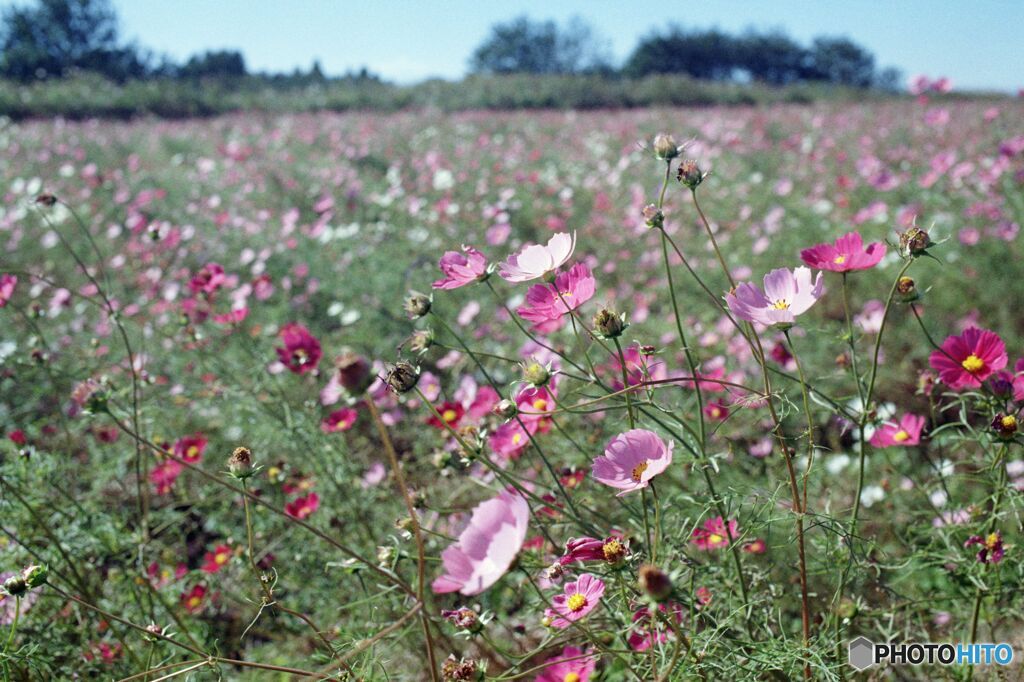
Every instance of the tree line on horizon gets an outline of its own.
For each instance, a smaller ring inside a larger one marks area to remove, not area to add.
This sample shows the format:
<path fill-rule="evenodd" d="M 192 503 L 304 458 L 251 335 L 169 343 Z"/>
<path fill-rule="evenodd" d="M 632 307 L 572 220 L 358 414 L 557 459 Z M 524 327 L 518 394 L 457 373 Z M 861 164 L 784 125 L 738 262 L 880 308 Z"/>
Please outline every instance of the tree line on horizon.
<path fill-rule="evenodd" d="M 536 74 L 541 75 L 587 75 L 611 78 L 640 78 L 656 75 L 685 75 L 698 80 L 739 83 L 756 82 L 779 86 L 800 83 L 828 83 L 859 88 L 900 89 L 902 78 L 897 69 L 879 69 L 871 52 L 846 37 L 820 37 L 803 46 L 779 30 L 764 32 L 751 29 L 737 36 L 717 29 L 689 29 L 673 24 L 644 36 L 621 66 L 614 65 L 605 41 L 583 20 L 575 17 L 564 24 L 521 17 L 494 25 L 487 37 L 469 57 L 469 73 L 484 75 Z M 218 80 L 227 82 L 250 78 L 285 84 L 306 84 L 348 79 L 381 82 L 381 78 L 365 69 L 330 79 L 316 61 L 309 70 L 274 74 L 250 72 L 240 50 L 210 50 L 179 63 L 121 39 L 118 19 L 108 0 L 36 0 L 35 5 L 16 5 L 5 9 L 0 17 L 0 78 L 21 82 L 57 79 L 81 72 L 97 73 L 116 83 L 147 79 Z"/>

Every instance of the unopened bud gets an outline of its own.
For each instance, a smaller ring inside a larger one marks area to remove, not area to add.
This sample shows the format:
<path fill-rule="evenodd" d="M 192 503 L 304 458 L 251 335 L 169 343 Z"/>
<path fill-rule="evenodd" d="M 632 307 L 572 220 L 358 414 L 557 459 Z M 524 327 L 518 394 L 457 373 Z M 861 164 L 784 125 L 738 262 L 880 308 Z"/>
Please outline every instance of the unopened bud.
<path fill-rule="evenodd" d="M 933 244 L 928 233 L 926 231 L 916 227 L 913 227 L 905 232 L 900 234 L 900 244 L 901 248 L 911 255 L 917 256 L 922 254 Z"/>
<path fill-rule="evenodd" d="M 48 567 L 39 565 L 30 565 L 23 570 L 22 575 L 27 584 L 28 588 L 35 588 L 41 586 L 46 583 L 48 576 Z"/>
<path fill-rule="evenodd" d="M 671 578 L 661 569 L 651 564 L 644 564 L 639 570 L 638 579 L 638 583 L 641 589 L 649 596 L 656 601 L 663 601 L 672 593 L 673 589 Z"/>
<path fill-rule="evenodd" d="M 593 318 L 593 324 L 596 331 L 603 337 L 607 339 L 612 339 L 621 336 L 627 325 L 624 314 L 618 314 L 613 311 L 603 307 Z"/>
<path fill-rule="evenodd" d="M 253 459 L 251 450 L 246 447 L 238 447 L 234 449 L 227 462 L 227 466 L 230 474 L 236 478 L 243 480 L 251 476 L 254 472 Z"/>
<path fill-rule="evenodd" d="M 653 228 L 661 228 L 664 224 L 664 214 L 662 210 L 658 208 L 653 204 L 648 204 L 641 212 L 647 226 Z"/>
<path fill-rule="evenodd" d="M 2 586 L 4 591 L 9 595 L 15 597 L 19 597 L 25 594 L 28 590 L 28 583 L 22 575 L 17 574 L 8 578 L 4 581 Z"/>
<path fill-rule="evenodd" d="M 674 137 L 668 134 L 659 134 L 654 138 L 653 145 L 653 149 L 657 158 L 661 160 L 667 161 L 677 157 L 680 151 L 678 146 Z"/>
<path fill-rule="evenodd" d="M 916 287 L 915 281 L 911 277 L 904 276 L 899 278 L 896 289 L 896 295 L 898 300 L 905 303 L 909 303 L 920 299 L 920 294 Z"/>
<path fill-rule="evenodd" d="M 493 409 L 493 413 L 500 418 L 507 420 L 514 418 L 518 412 L 518 407 L 514 401 L 507 399 L 502 399 Z"/>
<path fill-rule="evenodd" d="M 54 194 L 50 193 L 41 193 L 36 197 L 35 202 L 40 205 L 48 207 L 52 207 L 57 203 L 58 199 Z"/>
<path fill-rule="evenodd" d="M 356 394 L 361 393 L 368 387 L 372 380 L 371 366 L 366 358 L 351 350 L 345 350 L 337 359 L 335 365 L 337 367 L 339 380 L 342 386 L 352 393 Z"/>
<path fill-rule="evenodd" d="M 526 381 L 536 387 L 543 386 L 547 384 L 551 377 L 549 370 L 539 363 L 533 362 L 526 367 L 524 371 L 524 377 Z"/>

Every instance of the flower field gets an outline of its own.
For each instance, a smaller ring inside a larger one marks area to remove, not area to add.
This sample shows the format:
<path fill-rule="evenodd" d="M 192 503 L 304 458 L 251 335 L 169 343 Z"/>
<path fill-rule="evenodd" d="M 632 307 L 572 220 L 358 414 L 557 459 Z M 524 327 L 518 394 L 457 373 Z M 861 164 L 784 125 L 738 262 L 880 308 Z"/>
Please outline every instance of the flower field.
<path fill-rule="evenodd" d="M 1019 312 L 1024 185 L 1024 103 L 937 95 L 888 102 L 575 112 L 236 114 L 207 120 L 1 123 L 0 392 L 0 664 L 5 680 L 532 680 L 560 682 L 850 678 L 848 641 L 1023 643 L 1020 546 L 1024 456 L 1018 422 L 1024 401 L 1024 319 Z M 877 679 L 967 679 L 970 668 L 932 666 L 870 671 Z M 972 671 L 978 680 L 1008 673 L 992 665 Z"/>

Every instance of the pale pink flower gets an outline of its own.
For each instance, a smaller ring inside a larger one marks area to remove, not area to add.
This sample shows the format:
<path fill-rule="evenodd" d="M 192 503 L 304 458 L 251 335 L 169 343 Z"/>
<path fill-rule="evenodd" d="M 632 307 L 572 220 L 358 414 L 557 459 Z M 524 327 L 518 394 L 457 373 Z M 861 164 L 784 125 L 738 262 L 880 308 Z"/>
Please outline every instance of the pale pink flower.
<path fill-rule="evenodd" d="M 576 239 L 575 234 L 559 233 L 552 236 L 545 246 L 531 244 L 525 247 L 519 252 L 510 256 L 507 261 L 500 266 L 499 273 L 503 279 L 513 282 L 525 282 L 542 277 L 555 270 L 567 261 L 574 252 Z"/>
<path fill-rule="evenodd" d="M 740 283 L 734 293 L 726 294 L 726 300 L 730 309 L 739 318 L 769 326 L 774 325 L 789 326 L 794 323 L 796 317 L 809 309 L 823 295 L 823 279 L 820 271 L 813 283 L 811 269 L 804 267 L 799 267 L 792 271 L 784 268 L 772 270 L 763 277 L 764 292 L 749 282 Z"/>
<path fill-rule="evenodd" d="M 555 596 L 552 601 L 552 608 L 547 609 L 545 613 L 551 627 L 562 629 L 569 627 L 571 623 L 582 619 L 597 607 L 605 589 L 605 583 L 599 578 L 591 574 L 582 574 L 577 581 L 566 583 L 563 593 Z"/>
<path fill-rule="evenodd" d="M 672 462 L 674 442 L 665 443 L 653 432 L 642 429 L 634 429 L 621 434 L 612 439 L 607 446 L 604 455 L 596 458 L 593 463 L 592 472 L 595 480 L 621 490 L 619 496 L 648 486 L 650 480 L 667 469 Z"/>

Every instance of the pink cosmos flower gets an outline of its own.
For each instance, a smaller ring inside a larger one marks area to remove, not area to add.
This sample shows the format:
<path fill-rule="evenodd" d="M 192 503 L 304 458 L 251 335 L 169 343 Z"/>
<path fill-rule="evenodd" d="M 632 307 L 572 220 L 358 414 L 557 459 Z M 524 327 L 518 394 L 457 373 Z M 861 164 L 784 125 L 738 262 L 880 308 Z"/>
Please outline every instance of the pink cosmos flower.
<path fill-rule="evenodd" d="M 809 249 L 801 250 L 801 258 L 808 267 L 835 272 L 846 272 L 869 269 L 878 264 L 886 252 L 886 245 L 881 242 L 873 242 L 864 249 L 861 235 L 857 232 L 851 232 L 838 238 L 834 244 L 819 244 Z"/>
<path fill-rule="evenodd" d="M 735 519 L 730 520 L 727 528 L 723 518 L 719 516 L 714 518 L 706 519 L 702 527 L 695 528 L 691 535 L 691 540 L 699 549 L 707 551 L 715 550 L 727 547 L 730 543 L 730 537 L 735 541 L 738 536 L 738 525 Z"/>
<path fill-rule="evenodd" d="M 1005 553 L 1003 539 L 1000 531 L 996 531 L 984 537 L 976 535 L 972 536 L 964 543 L 964 547 L 970 547 L 974 545 L 980 545 L 981 547 L 976 556 L 979 563 L 997 563 L 1001 561 Z"/>
<path fill-rule="evenodd" d="M 217 324 L 228 325 L 237 324 L 245 320 L 248 315 L 249 309 L 245 307 L 234 309 L 227 313 L 214 315 L 213 319 Z"/>
<path fill-rule="evenodd" d="M 662 613 L 652 622 L 652 611 L 646 606 L 638 609 L 633 615 L 632 619 L 633 625 L 628 639 L 629 647 L 635 651 L 644 652 L 656 643 L 665 643 L 673 632 L 668 622 L 669 617 L 674 617 L 677 623 L 681 622 L 683 608 L 681 604 L 674 602 L 670 604 L 660 604 L 657 609 Z M 670 608 L 673 615 L 669 615 Z"/>
<path fill-rule="evenodd" d="M 316 492 L 311 492 L 307 495 L 296 498 L 285 505 L 284 510 L 289 516 L 302 520 L 307 518 L 319 508 L 319 496 Z"/>
<path fill-rule="evenodd" d="M 18 280 L 16 276 L 8 274 L 2 274 L 0 277 L 0 308 L 5 307 L 13 294 L 16 285 Z"/>
<path fill-rule="evenodd" d="M 182 592 L 179 599 L 182 606 L 190 613 L 195 614 L 202 610 L 206 603 L 207 589 L 205 586 L 197 584 L 189 592 Z"/>
<path fill-rule="evenodd" d="M 558 319 L 591 299 L 595 292 L 596 284 L 589 268 L 584 263 L 577 263 L 568 271 L 557 274 L 554 284 L 540 284 L 531 286 L 527 292 L 525 304 L 516 310 L 519 316 L 535 324 L 541 324 Z"/>
<path fill-rule="evenodd" d="M 552 607 L 546 610 L 545 615 L 551 627 L 562 629 L 569 627 L 571 623 L 582 619 L 597 607 L 605 589 L 605 583 L 596 576 L 589 574 L 582 574 L 577 581 L 566 583 L 563 593 L 555 596 L 552 601 Z"/>
<path fill-rule="evenodd" d="M 537 432 L 539 425 L 537 420 L 520 419 L 522 420 L 511 420 L 497 427 L 491 434 L 488 439 L 489 446 L 494 453 L 504 460 L 515 459 L 530 442 L 530 436 Z"/>
<path fill-rule="evenodd" d="M 232 556 L 232 551 L 230 546 L 225 544 L 220 544 L 211 552 L 207 552 L 204 557 L 204 562 L 201 568 L 204 572 L 211 574 L 219 572 L 230 560 Z"/>
<path fill-rule="evenodd" d="M 432 287 L 436 289 L 450 290 L 462 287 L 482 280 L 487 274 L 487 259 L 479 250 L 463 245 L 462 249 L 465 255 L 455 251 L 446 251 L 439 262 L 439 266 L 445 277 L 432 283 Z"/>
<path fill-rule="evenodd" d="M 189 283 L 189 287 L 193 294 L 204 293 L 208 295 L 214 294 L 227 280 L 223 267 L 216 263 L 211 262 L 203 266 L 192 278 Z"/>
<path fill-rule="evenodd" d="M 653 348 L 633 344 L 623 350 L 623 357 L 625 361 L 626 375 L 629 386 L 637 386 L 648 381 L 658 381 L 668 378 L 668 372 L 665 363 L 654 358 Z M 614 390 L 619 391 L 626 387 L 622 383 L 622 363 L 617 353 L 613 353 L 611 361 L 607 368 L 610 373 L 610 382 Z"/>
<path fill-rule="evenodd" d="M 604 540 L 589 537 L 573 538 L 567 541 L 564 555 L 559 559 L 558 563 L 563 566 L 578 562 L 599 561 L 614 565 L 619 563 L 627 557 L 629 553 L 627 541 L 621 538 L 612 536 Z"/>
<path fill-rule="evenodd" d="M 995 372 L 1004 368 L 1008 361 L 1005 344 L 998 335 L 991 331 L 970 327 L 958 336 L 948 336 L 938 351 L 933 351 L 929 357 L 929 364 L 939 375 L 940 380 L 952 389 L 975 388 L 980 387 L 982 382 Z"/>
<path fill-rule="evenodd" d="M 155 466 L 150 472 L 149 478 L 153 484 L 158 495 L 168 494 L 182 471 L 183 467 L 179 462 L 168 458 Z"/>
<path fill-rule="evenodd" d="M 523 248 L 519 253 L 511 255 L 506 262 L 500 266 L 499 273 L 503 279 L 513 282 L 525 282 L 542 277 L 555 270 L 567 261 L 574 251 L 576 238 L 575 234 L 559 233 L 552 236 L 545 246 L 531 244 Z"/>
<path fill-rule="evenodd" d="M 764 292 L 749 282 L 740 283 L 735 291 L 726 295 L 728 306 L 736 316 L 744 320 L 769 326 L 774 325 L 789 326 L 794 323 L 796 317 L 809 309 L 823 295 L 823 280 L 820 271 L 813 283 L 811 269 L 804 267 L 799 267 L 792 271 L 784 268 L 772 270 L 763 277 Z"/>
<path fill-rule="evenodd" d="M 309 372 L 316 368 L 322 356 L 321 344 L 303 325 L 295 323 L 288 323 L 280 330 L 280 337 L 285 346 L 275 349 L 280 360 L 293 373 L 301 374 Z"/>
<path fill-rule="evenodd" d="M 585 652 L 573 646 L 566 646 L 560 654 L 545 662 L 543 672 L 536 677 L 534 682 L 589 682 L 590 676 L 595 670 L 597 662 L 597 656 L 581 658 Z"/>
<path fill-rule="evenodd" d="M 593 463 L 592 472 L 594 479 L 607 485 L 622 490 L 618 496 L 646 487 L 652 478 L 666 470 L 672 461 L 673 442 L 665 443 L 653 432 L 641 429 L 634 429 L 621 434 L 612 439 L 607 446 L 604 455 L 596 458 Z"/>
<path fill-rule="evenodd" d="M 208 442 L 201 432 L 178 439 L 174 444 L 173 449 L 174 454 L 193 464 L 200 462 Z"/>
<path fill-rule="evenodd" d="M 349 430 L 354 424 L 358 416 L 357 409 L 346 407 L 333 412 L 321 422 L 321 430 L 325 433 L 335 433 Z"/>
<path fill-rule="evenodd" d="M 474 509 L 468 526 L 462 531 L 457 542 L 445 549 L 441 556 L 446 572 L 432 582 L 432 588 L 435 593 L 459 592 L 468 596 L 479 594 L 487 589 L 504 575 L 523 546 L 529 521 L 530 511 L 527 501 L 517 492 L 508 488 L 494 498 L 480 504 Z"/>
<path fill-rule="evenodd" d="M 876 429 L 869 442 L 873 447 L 880 448 L 899 446 L 909 446 L 919 444 L 921 431 L 925 423 L 925 417 L 908 413 L 903 415 L 898 423 L 887 423 Z"/>

